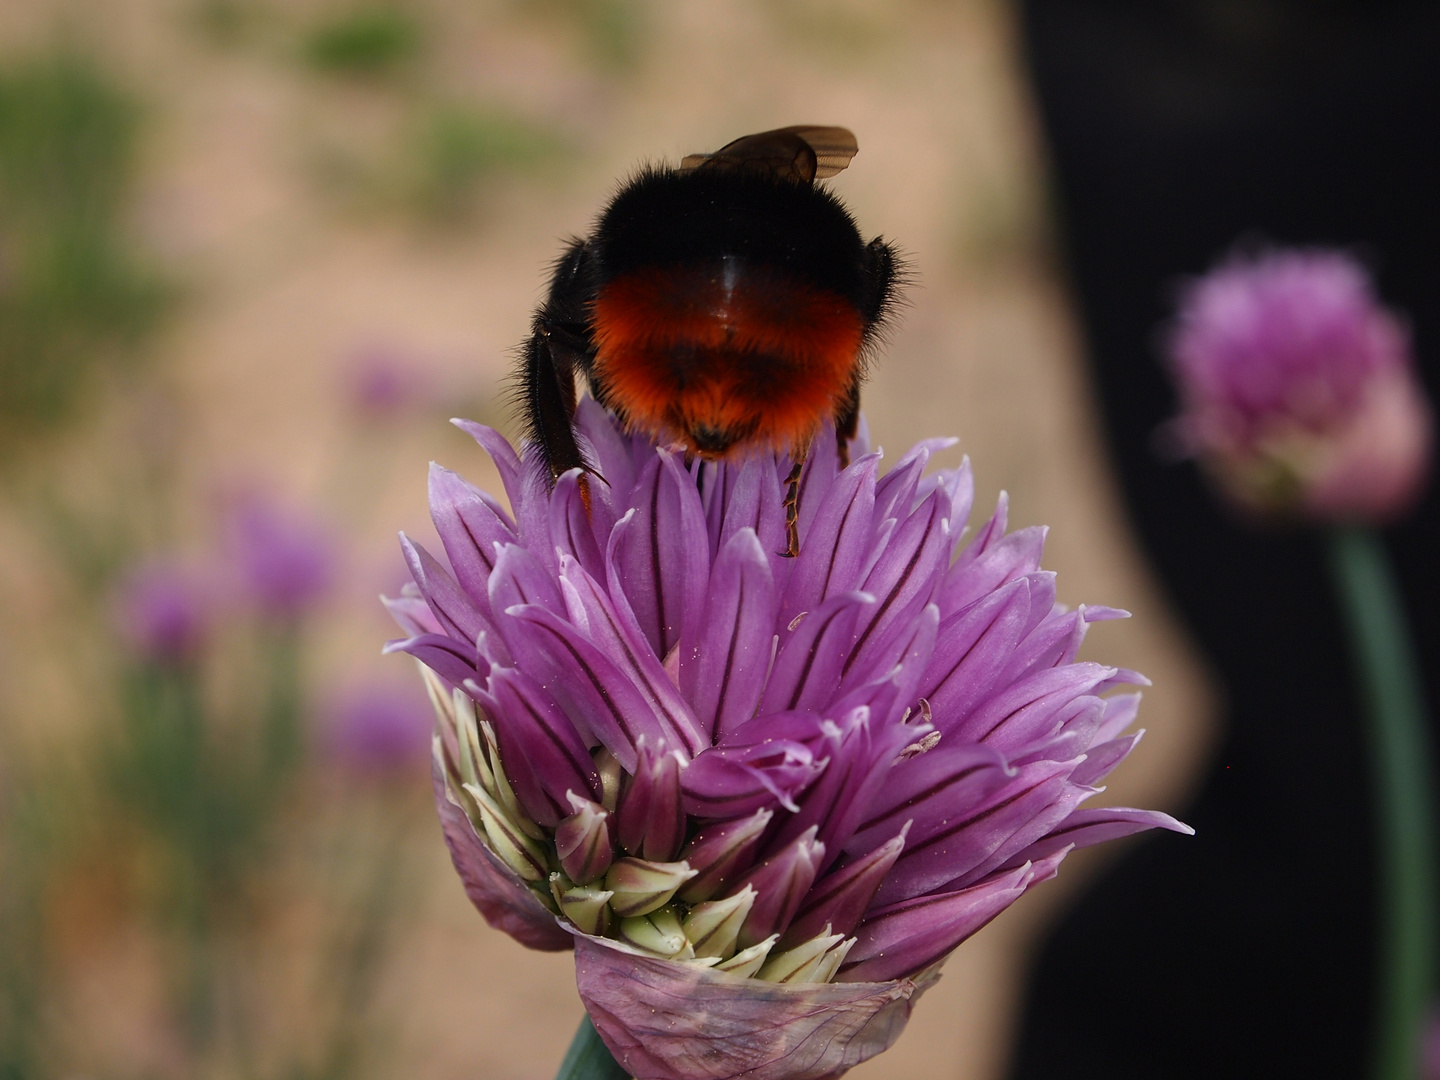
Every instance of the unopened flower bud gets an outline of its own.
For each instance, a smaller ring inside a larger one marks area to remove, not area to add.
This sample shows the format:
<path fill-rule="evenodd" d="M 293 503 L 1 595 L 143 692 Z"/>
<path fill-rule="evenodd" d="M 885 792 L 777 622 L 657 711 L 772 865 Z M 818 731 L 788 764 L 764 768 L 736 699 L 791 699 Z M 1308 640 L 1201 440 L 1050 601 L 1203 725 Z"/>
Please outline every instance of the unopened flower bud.
<path fill-rule="evenodd" d="M 760 840 L 773 817 L 773 810 L 761 809 L 749 817 L 707 825 L 698 832 L 681 852 L 681 857 L 697 870 L 697 876 L 683 887 L 678 896 L 687 903 L 699 903 L 722 891 L 726 884 L 749 868 Z"/>
<path fill-rule="evenodd" d="M 752 977 L 761 969 L 775 943 L 778 939 L 778 935 L 772 935 L 755 945 L 736 953 L 733 957 L 717 965 L 716 970 L 725 971 L 742 978 Z"/>
<path fill-rule="evenodd" d="M 646 915 L 620 919 L 620 931 L 622 936 L 640 947 L 672 959 L 691 959 L 696 955 L 683 929 L 678 915 L 672 906 L 664 906 Z"/>
<path fill-rule="evenodd" d="M 590 886 L 576 886 L 561 889 L 561 875 L 554 873 L 551 877 L 552 890 L 563 914 L 583 933 L 601 936 L 609 931 L 611 919 L 609 903 L 613 893 Z"/>
<path fill-rule="evenodd" d="M 465 784 L 464 789 L 475 801 L 479 809 L 485 833 L 494 852 L 524 880 L 535 882 L 546 881 L 549 871 L 544 851 L 506 814 L 489 793 L 477 785 Z"/>
<path fill-rule="evenodd" d="M 610 836 L 609 815 L 600 805 L 570 791 L 567 796 L 575 813 L 560 823 L 555 834 L 556 851 L 565 872 L 576 883 L 586 885 L 602 876 L 612 863 L 614 854 Z"/>
<path fill-rule="evenodd" d="M 617 808 L 623 772 L 619 762 L 608 749 L 601 747 L 593 752 L 594 765 L 599 775 L 601 786 L 601 804 L 607 811 L 614 812 Z"/>
<path fill-rule="evenodd" d="M 680 776 L 685 760 L 679 753 L 666 751 L 663 742 L 651 742 L 641 735 L 637 745 L 638 761 L 635 774 L 631 776 L 620 798 L 617 815 L 620 846 L 632 854 L 650 860 L 663 861 L 673 858 L 678 852 L 685 835 L 685 813 L 681 803 Z"/>
<path fill-rule="evenodd" d="M 759 895 L 739 935 L 740 947 L 749 947 L 773 933 L 783 931 L 794 916 L 815 878 L 824 854 L 824 845 L 815 840 L 817 828 L 813 826 L 778 853 L 755 868 L 742 881 L 742 885 L 751 885 Z"/>
<path fill-rule="evenodd" d="M 631 857 L 616 860 L 605 877 L 605 887 L 615 894 L 611 903 L 616 915 L 623 919 L 647 914 L 665 905 L 682 885 L 696 874 L 685 862 L 652 862 Z"/>
<path fill-rule="evenodd" d="M 724 957 L 733 952 L 739 932 L 754 903 L 756 895 L 753 889 L 748 886 L 733 896 L 696 905 L 684 920 L 684 930 L 699 957 Z"/>
<path fill-rule="evenodd" d="M 824 933 L 789 950 L 771 956 L 755 976 L 764 981 L 802 983 L 822 980 L 815 977 L 827 955 L 844 940 L 844 935 Z M 833 966 L 838 967 L 838 959 Z"/>

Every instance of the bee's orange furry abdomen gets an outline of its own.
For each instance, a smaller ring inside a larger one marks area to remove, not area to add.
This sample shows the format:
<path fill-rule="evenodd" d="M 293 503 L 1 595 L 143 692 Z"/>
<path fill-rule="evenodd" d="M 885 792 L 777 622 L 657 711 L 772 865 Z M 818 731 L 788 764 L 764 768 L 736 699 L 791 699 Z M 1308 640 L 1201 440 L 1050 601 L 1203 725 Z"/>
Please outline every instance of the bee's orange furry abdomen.
<path fill-rule="evenodd" d="M 596 299 L 591 317 L 596 345 L 595 373 L 612 405 L 637 429 L 686 437 L 696 431 L 725 432 L 728 444 L 763 445 L 783 451 L 807 444 L 823 420 L 834 415 L 856 379 L 865 327 L 859 311 L 846 298 L 778 272 L 729 259 L 705 265 L 643 270 L 609 281 Z"/>

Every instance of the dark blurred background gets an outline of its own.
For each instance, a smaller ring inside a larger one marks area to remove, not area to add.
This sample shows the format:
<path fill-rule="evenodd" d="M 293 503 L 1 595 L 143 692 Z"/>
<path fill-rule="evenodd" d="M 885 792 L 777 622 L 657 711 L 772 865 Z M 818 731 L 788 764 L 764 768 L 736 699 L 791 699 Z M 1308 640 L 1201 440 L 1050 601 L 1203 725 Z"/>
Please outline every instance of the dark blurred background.
<path fill-rule="evenodd" d="M 1378 971 L 1372 796 L 1363 715 L 1319 535 L 1312 532 L 1258 529 L 1234 520 L 1216 504 L 1193 466 L 1175 466 L 1154 453 L 1154 431 L 1176 408 L 1154 351 L 1177 277 L 1201 271 L 1235 243 L 1346 247 L 1373 267 L 1381 296 L 1407 314 L 1431 401 L 1440 389 L 1440 199 L 1440 156 L 1433 151 L 1440 118 L 1440 9 L 1432 4 L 1198 0 L 1027 0 L 1022 11 L 1025 51 L 1049 145 L 1063 259 L 1078 307 L 1112 461 L 1143 547 L 1216 675 L 1227 706 L 1226 731 L 1186 817 L 1198 830 L 1191 845 L 1142 844 L 1046 936 L 1025 1011 L 1014 1077 L 1362 1076 L 1368 1069 Z M 1422 506 L 1388 534 L 1432 703 L 1440 700 L 1440 503 L 1433 486 Z"/>

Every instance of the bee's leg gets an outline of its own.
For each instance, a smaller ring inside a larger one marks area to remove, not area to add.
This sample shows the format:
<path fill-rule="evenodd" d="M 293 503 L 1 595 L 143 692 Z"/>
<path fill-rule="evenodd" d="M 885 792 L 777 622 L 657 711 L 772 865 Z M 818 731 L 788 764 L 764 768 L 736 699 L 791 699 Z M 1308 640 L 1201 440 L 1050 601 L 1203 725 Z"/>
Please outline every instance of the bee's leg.
<path fill-rule="evenodd" d="M 805 457 L 803 451 L 793 464 L 787 479 L 784 503 L 786 532 L 786 550 L 781 554 L 790 559 L 799 555 L 798 519 L 799 507 L 800 481 L 805 463 Z"/>
<path fill-rule="evenodd" d="M 564 473 L 575 468 L 588 469 L 575 437 L 572 424 L 576 406 L 576 385 L 571 335 L 550 321 L 543 311 L 536 316 L 532 337 L 526 345 L 520 383 L 528 434 L 540 457 L 548 483 L 552 485 Z M 582 491 L 588 507 L 589 492 L 582 477 Z"/>
<path fill-rule="evenodd" d="M 845 398 L 835 416 L 835 423 L 839 468 L 843 470 L 850 464 L 850 441 L 857 435 L 860 401 L 860 381 L 858 371 L 851 382 Z"/>

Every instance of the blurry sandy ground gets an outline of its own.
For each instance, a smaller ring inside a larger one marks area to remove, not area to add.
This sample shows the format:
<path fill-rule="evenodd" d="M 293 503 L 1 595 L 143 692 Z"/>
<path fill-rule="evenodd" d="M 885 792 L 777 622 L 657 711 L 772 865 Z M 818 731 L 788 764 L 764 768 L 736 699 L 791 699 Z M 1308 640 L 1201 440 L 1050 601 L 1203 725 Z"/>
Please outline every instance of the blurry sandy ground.
<path fill-rule="evenodd" d="M 335 389 L 338 372 L 358 348 L 384 343 L 421 359 L 434 379 L 475 402 L 487 420 L 509 423 L 497 394 L 561 237 L 583 231 L 616 179 L 641 160 L 712 148 L 739 134 L 798 121 L 845 123 L 858 133 L 862 153 L 834 185 L 867 231 L 897 240 L 909 255 L 918 283 L 864 399 L 874 439 L 894 455 L 923 434 L 956 433 L 976 464 L 982 509 L 1004 488 L 1012 493 L 1011 525 L 1051 524 L 1047 565 L 1059 571 L 1062 600 L 1125 606 L 1136 618 L 1095 629 L 1088 654 L 1145 671 L 1154 679 L 1142 715 L 1149 737 L 1112 783 L 1106 802 L 1177 808 L 1208 738 L 1206 685 L 1136 555 L 1099 453 L 1071 317 L 1047 247 L 1036 133 L 1015 59 L 1010 12 L 996 2 L 800 4 L 671 2 L 653 7 L 639 69 L 609 76 L 578 60 L 575 39 L 557 17 L 518 19 L 494 4 L 436 1 L 418 6 L 431 30 L 426 58 L 458 94 L 490 95 L 556 121 L 582 148 L 561 173 L 498 189 L 481 222 L 436 234 L 390 214 L 345 208 L 314 174 L 314 147 L 383 127 L 391 106 L 385 90 L 328 81 L 296 64 L 280 46 L 217 49 L 191 31 L 187 5 L 163 0 L 9 1 L 0 11 L 6 53 L 65 33 L 100 53 L 142 95 L 152 120 L 138 224 L 185 283 L 189 299 L 161 343 L 162 367 L 184 407 L 176 444 L 199 506 L 227 479 L 263 476 L 297 499 L 335 499 L 358 506 L 347 594 L 325 640 L 325 676 L 336 681 L 382 664 L 377 644 L 391 633 L 372 597 L 401 579 L 394 530 L 429 536 L 423 472 L 431 456 L 489 487 L 495 481 L 479 451 L 437 414 L 357 447 Z M 388 985 L 396 1070 L 410 1076 L 542 1080 L 552 1075 L 580 1013 L 568 956 L 531 954 L 485 926 L 465 901 L 432 824 L 416 830 L 417 912 L 398 947 Z M 973 1080 L 1000 1075 L 1029 942 L 1094 864 L 1078 858 L 959 951 L 894 1050 L 851 1074 L 859 1080 L 920 1076 Z M 60 459 L 73 476 L 130 428 L 105 415 Z M 64 694 L 63 667 L 39 651 L 29 658 L 29 691 Z M 7 590 L 43 608 L 20 551 L 9 552 Z M 321 5 L 282 6 L 292 20 Z"/>

